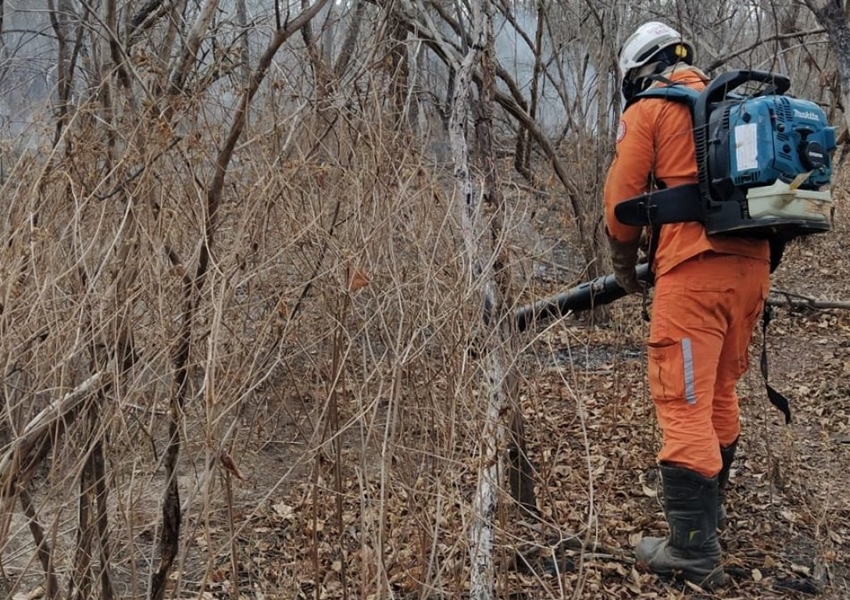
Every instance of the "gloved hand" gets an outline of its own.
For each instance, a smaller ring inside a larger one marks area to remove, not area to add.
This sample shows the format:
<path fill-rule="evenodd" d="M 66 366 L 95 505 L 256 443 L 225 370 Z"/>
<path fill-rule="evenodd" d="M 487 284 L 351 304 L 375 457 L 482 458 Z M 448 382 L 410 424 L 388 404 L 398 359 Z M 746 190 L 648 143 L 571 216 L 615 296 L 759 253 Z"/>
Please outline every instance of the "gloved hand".
<path fill-rule="evenodd" d="M 620 242 L 609 236 L 609 242 L 615 279 L 618 285 L 624 289 L 628 294 L 642 292 L 644 288 L 643 284 L 637 279 L 635 271 L 638 257 L 638 249 L 640 245 L 640 238 L 631 242 Z"/>

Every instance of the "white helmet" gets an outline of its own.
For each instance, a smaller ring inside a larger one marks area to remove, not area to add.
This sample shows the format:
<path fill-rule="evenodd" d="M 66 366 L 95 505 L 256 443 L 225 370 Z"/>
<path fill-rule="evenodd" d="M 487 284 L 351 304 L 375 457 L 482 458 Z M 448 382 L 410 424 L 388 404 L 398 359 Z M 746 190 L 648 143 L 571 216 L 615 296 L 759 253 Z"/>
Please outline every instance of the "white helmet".
<path fill-rule="evenodd" d="M 681 34 L 664 23 L 652 21 L 642 25 L 627 39 L 620 52 L 619 61 L 620 74 L 624 81 L 630 77 L 630 72 L 648 64 L 654 56 L 664 49 L 674 45 L 680 45 L 682 49 L 676 49 L 676 55 L 690 63 L 693 63 L 693 47 L 688 43 L 683 41 Z"/>

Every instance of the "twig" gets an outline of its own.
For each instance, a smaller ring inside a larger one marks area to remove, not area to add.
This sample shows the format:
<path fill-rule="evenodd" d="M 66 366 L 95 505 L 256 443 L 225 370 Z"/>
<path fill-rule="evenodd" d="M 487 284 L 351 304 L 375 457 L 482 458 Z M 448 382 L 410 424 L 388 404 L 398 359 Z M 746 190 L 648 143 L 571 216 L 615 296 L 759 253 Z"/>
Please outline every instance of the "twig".
<path fill-rule="evenodd" d="M 117 184 L 113 189 L 104 195 L 94 196 L 99 200 L 105 200 L 119 193 L 130 183 L 141 175 L 149 167 L 153 165 L 156 161 L 167 153 L 179 143 L 183 138 L 180 136 L 174 138 L 170 144 L 151 159 L 132 173 L 125 179 Z"/>

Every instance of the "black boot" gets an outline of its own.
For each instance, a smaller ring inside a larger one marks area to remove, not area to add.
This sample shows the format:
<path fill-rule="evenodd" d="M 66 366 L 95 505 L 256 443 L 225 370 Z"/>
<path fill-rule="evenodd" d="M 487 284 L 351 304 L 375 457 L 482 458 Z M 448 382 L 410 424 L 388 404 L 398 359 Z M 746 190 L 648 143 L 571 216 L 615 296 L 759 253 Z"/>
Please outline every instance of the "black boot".
<path fill-rule="evenodd" d="M 652 572 L 667 576 L 677 576 L 707 588 L 713 588 L 725 584 L 726 576 L 721 565 L 721 548 L 717 538 L 718 477 L 706 478 L 688 469 L 660 465 L 666 516 L 669 528 L 668 538 L 643 538 L 636 547 L 637 560 L 646 564 Z"/>
<path fill-rule="evenodd" d="M 730 446 L 720 448 L 722 463 L 722 468 L 717 477 L 718 481 L 718 523 L 717 525 L 719 530 L 724 530 L 727 524 L 726 495 L 731 467 L 735 457 L 738 440 L 737 438 Z"/>

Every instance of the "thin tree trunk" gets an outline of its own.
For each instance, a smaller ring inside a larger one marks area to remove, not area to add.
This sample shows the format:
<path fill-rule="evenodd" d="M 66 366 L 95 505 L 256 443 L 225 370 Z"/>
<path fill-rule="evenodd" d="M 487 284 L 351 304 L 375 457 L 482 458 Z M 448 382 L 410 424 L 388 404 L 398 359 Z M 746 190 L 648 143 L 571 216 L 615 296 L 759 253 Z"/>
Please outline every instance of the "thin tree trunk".
<path fill-rule="evenodd" d="M 543 71 L 542 48 L 543 31 L 545 27 L 545 0 L 538 0 L 537 14 L 537 23 L 534 42 L 534 65 L 531 83 L 531 91 L 529 107 L 529 116 L 536 121 L 539 101 L 539 91 L 541 75 Z M 529 181 L 533 181 L 531 170 L 531 163 L 532 149 L 530 135 L 525 129 L 520 128 L 519 134 L 517 138 L 517 155 L 515 159 L 515 169 Z"/>
<path fill-rule="evenodd" d="M 493 98 L 495 83 L 492 61 L 492 17 L 489 2 L 478 0 L 471 3 L 473 32 L 470 49 L 463 60 L 457 74 L 449 131 L 455 165 L 454 173 L 457 196 L 461 203 L 464 250 L 474 285 L 480 286 L 482 306 L 482 337 L 485 341 L 483 364 L 485 375 L 486 405 L 482 407 L 483 422 L 481 429 L 477 487 L 472 506 L 473 513 L 470 535 L 470 598 L 477 600 L 493 599 L 495 569 L 493 555 L 497 496 L 504 470 L 504 450 L 507 436 L 501 416 L 508 403 L 506 388 L 510 333 L 503 324 L 509 322 L 501 318 L 505 308 L 505 289 L 508 278 L 506 263 L 499 247 L 504 206 L 499 193 L 491 138 Z M 476 188 L 471 171 L 467 128 L 472 112 L 471 108 L 475 67 L 480 60 L 482 69 L 478 135 L 484 161 L 485 189 L 483 194 Z M 481 199 L 488 203 L 487 220 L 482 213 Z M 488 240 L 495 245 L 488 249 Z M 494 252 L 496 261 L 489 260 Z M 490 221 L 490 231 L 484 224 Z"/>
<path fill-rule="evenodd" d="M 120 44 L 118 36 L 118 22 L 117 15 L 116 0 L 106 0 L 106 22 L 109 48 L 111 58 L 116 68 L 119 81 L 124 89 L 127 91 L 131 90 L 132 84 L 129 74 L 126 70 L 123 51 Z M 128 98 L 134 100 L 132 94 L 127 94 Z"/>
<path fill-rule="evenodd" d="M 169 415 L 169 439 L 164 458 L 166 485 L 163 494 L 159 546 L 160 562 L 156 571 L 151 575 L 150 600 L 163 600 L 169 573 L 178 552 L 181 518 L 180 499 L 176 473 L 181 444 L 180 432 L 188 386 L 188 363 L 191 347 L 194 316 L 197 310 L 196 292 L 202 291 L 212 256 L 219 215 L 218 214 L 225 177 L 237 142 L 244 128 L 248 109 L 266 75 L 274 57 L 282 44 L 307 23 L 324 7 L 328 0 L 321 0 L 295 17 L 277 31 L 261 58 L 248 86 L 244 91 L 226 139 L 216 158 L 213 176 L 208 186 L 204 238 L 194 278 L 187 274 L 183 277 L 183 302 L 179 340 L 173 356 L 174 375 Z M 168 247 L 167 252 L 172 265 L 183 267 L 177 254 Z"/>
<path fill-rule="evenodd" d="M 169 414 L 169 438 L 164 459 L 166 482 L 162 502 L 162 520 L 158 545 L 160 558 L 159 567 L 151 575 L 149 599 L 154 600 L 163 600 L 168 576 L 177 555 L 181 521 L 180 500 L 176 469 L 180 451 L 180 429 L 185 401 L 188 376 L 188 359 L 191 346 L 191 323 L 194 315 L 193 304 L 193 284 L 192 279 L 183 268 L 183 307 L 179 341 L 173 358 L 174 374 Z M 182 266 L 174 253 L 169 251 L 169 257 L 173 265 Z"/>
<path fill-rule="evenodd" d="M 176 0 L 171 6 L 167 19 L 168 27 L 158 54 L 160 64 L 164 66 L 169 64 L 169 58 L 173 50 L 177 37 L 182 16 L 185 11 L 188 0 Z"/>
<path fill-rule="evenodd" d="M 389 12 L 387 16 L 388 22 L 387 26 L 390 49 L 391 64 L 390 69 L 390 87 L 389 91 L 391 111 L 397 126 L 403 122 L 404 110 L 408 93 L 409 75 L 410 70 L 409 63 L 409 55 L 406 43 L 408 32 L 406 23 L 395 16 L 394 12 Z"/>
<path fill-rule="evenodd" d="M 510 427 L 510 436 L 508 448 L 509 464 L 509 479 L 511 494 L 524 516 L 537 516 L 539 512 L 534 491 L 533 466 L 527 454 L 527 442 L 525 434 L 524 421 L 521 408 L 515 403 L 512 409 Z M 511 377 L 512 398 L 516 398 L 516 386 L 515 377 Z"/>
<path fill-rule="evenodd" d="M 114 600 L 115 594 L 112 581 L 111 568 L 111 545 L 108 527 L 108 511 L 109 487 L 106 480 L 105 463 L 103 441 L 99 436 L 94 445 L 92 458 L 93 464 L 93 472 L 95 479 L 95 496 L 97 512 L 95 516 L 97 529 L 99 550 L 100 568 L 101 596 L 102 600 Z"/>
<path fill-rule="evenodd" d="M 73 572 L 69 582 L 68 598 L 75 600 L 86 600 L 91 597 L 92 587 L 92 552 L 94 528 L 92 522 L 92 469 L 91 458 L 87 458 L 83 468 L 79 483 L 78 514 L 77 533 Z M 89 427 L 93 424 L 94 419 L 89 417 Z"/>
<path fill-rule="evenodd" d="M 195 59 L 198 50 L 205 34 L 208 29 L 219 3 L 219 0 L 207 0 L 188 34 L 183 52 L 171 70 L 169 78 L 169 90 L 171 94 L 178 94 L 184 91 L 185 83 Z"/>
<path fill-rule="evenodd" d="M 250 84 L 251 71 L 250 66 L 250 42 L 247 15 L 246 0 L 236 0 L 236 13 L 237 25 L 241 28 L 240 39 L 240 57 L 241 83 L 246 89 Z"/>
<path fill-rule="evenodd" d="M 829 41 L 835 53 L 838 75 L 841 88 L 844 111 L 845 124 L 850 128 L 850 86 L 850 27 L 841 0 L 806 0 L 806 4 L 813 12 L 819 24 L 826 30 Z"/>
<path fill-rule="evenodd" d="M 30 531 L 36 544 L 37 554 L 45 574 L 46 584 L 45 596 L 50 600 L 56 600 L 59 596 L 59 586 L 53 562 L 53 552 L 49 541 L 44 534 L 44 530 L 41 526 L 30 495 L 25 486 L 19 490 L 19 499 L 24 513 L 27 518 Z"/>
<path fill-rule="evenodd" d="M 321 114 L 325 111 L 330 104 L 330 96 L 332 92 L 332 83 L 330 79 L 329 66 L 325 61 L 313 31 L 312 24 L 312 20 L 308 20 L 301 28 L 301 34 L 310 62 L 313 73 L 315 91 L 316 95 L 317 112 Z M 302 10 L 309 10 L 309 0 L 301 0 Z"/>
<path fill-rule="evenodd" d="M 366 10 L 367 5 L 365 0 L 355 0 L 354 14 L 353 15 L 339 54 L 334 65 L 334 75 L 338 79 L 343 75 L 347 68 L 354 53 L 355 45 L 359 36 L 361 26 Z"/>
<path fill-rule="evenodd" d="M 517 376 L 503 366 L 510 363 L 508 353 L 513 354 L 514 350 L 512 343 L 513 319 L 503 319 L 507 308 L 512 305 L 510 285 L 511 275 L 507 266 L 510 262 L 506 247 L 498 242 L 503 236 L 507 208 L 500 187 L 493 133 L 496 82 L 495 75 L 495 41 L 492 29 L 492 4 L 487 0 L 485 7 L 488 44 L 484 46 L 481 63 L 480 99 L 478 103 L 477 137 L 484 171 L 484 198 L 488 211 L 489 237 L 496 246 L 490 250 L 496 254 L 496 259 L 493 263 L 496 302 L 494 302 L 495 335 L 488 336 L 499 341 L 498 351 L 502 352 L 502 368 L 505 372 L 502 392 L 505 402 L 510 405 L 510 434 L 507 439 L 508 475 L 512 496 L 525 513 L 536 514 L 537 510 L 531 474 L 532 469 L 527 454 L 522 411 L 517 401 Z M 538 33 L 536 50 L 538 63 L 541 45 Z M 536 92 L 532 99 L 532 105 L 536 105 Z M 499 415 L 505 412 L 500 404 Z"/>
<path fill-rule="evenodd" d="M 56 80 L 58 100 L 56 125 L 53 143 L 54 147 L 58 144 L 68 117 L 69 82 L 67 38 L 65 32 L 64 21 L 66 17 L 57 10 L 54 0 L 48 0 L 48 10 L 50 22 L 57 41 L 57 51 Z"/>

